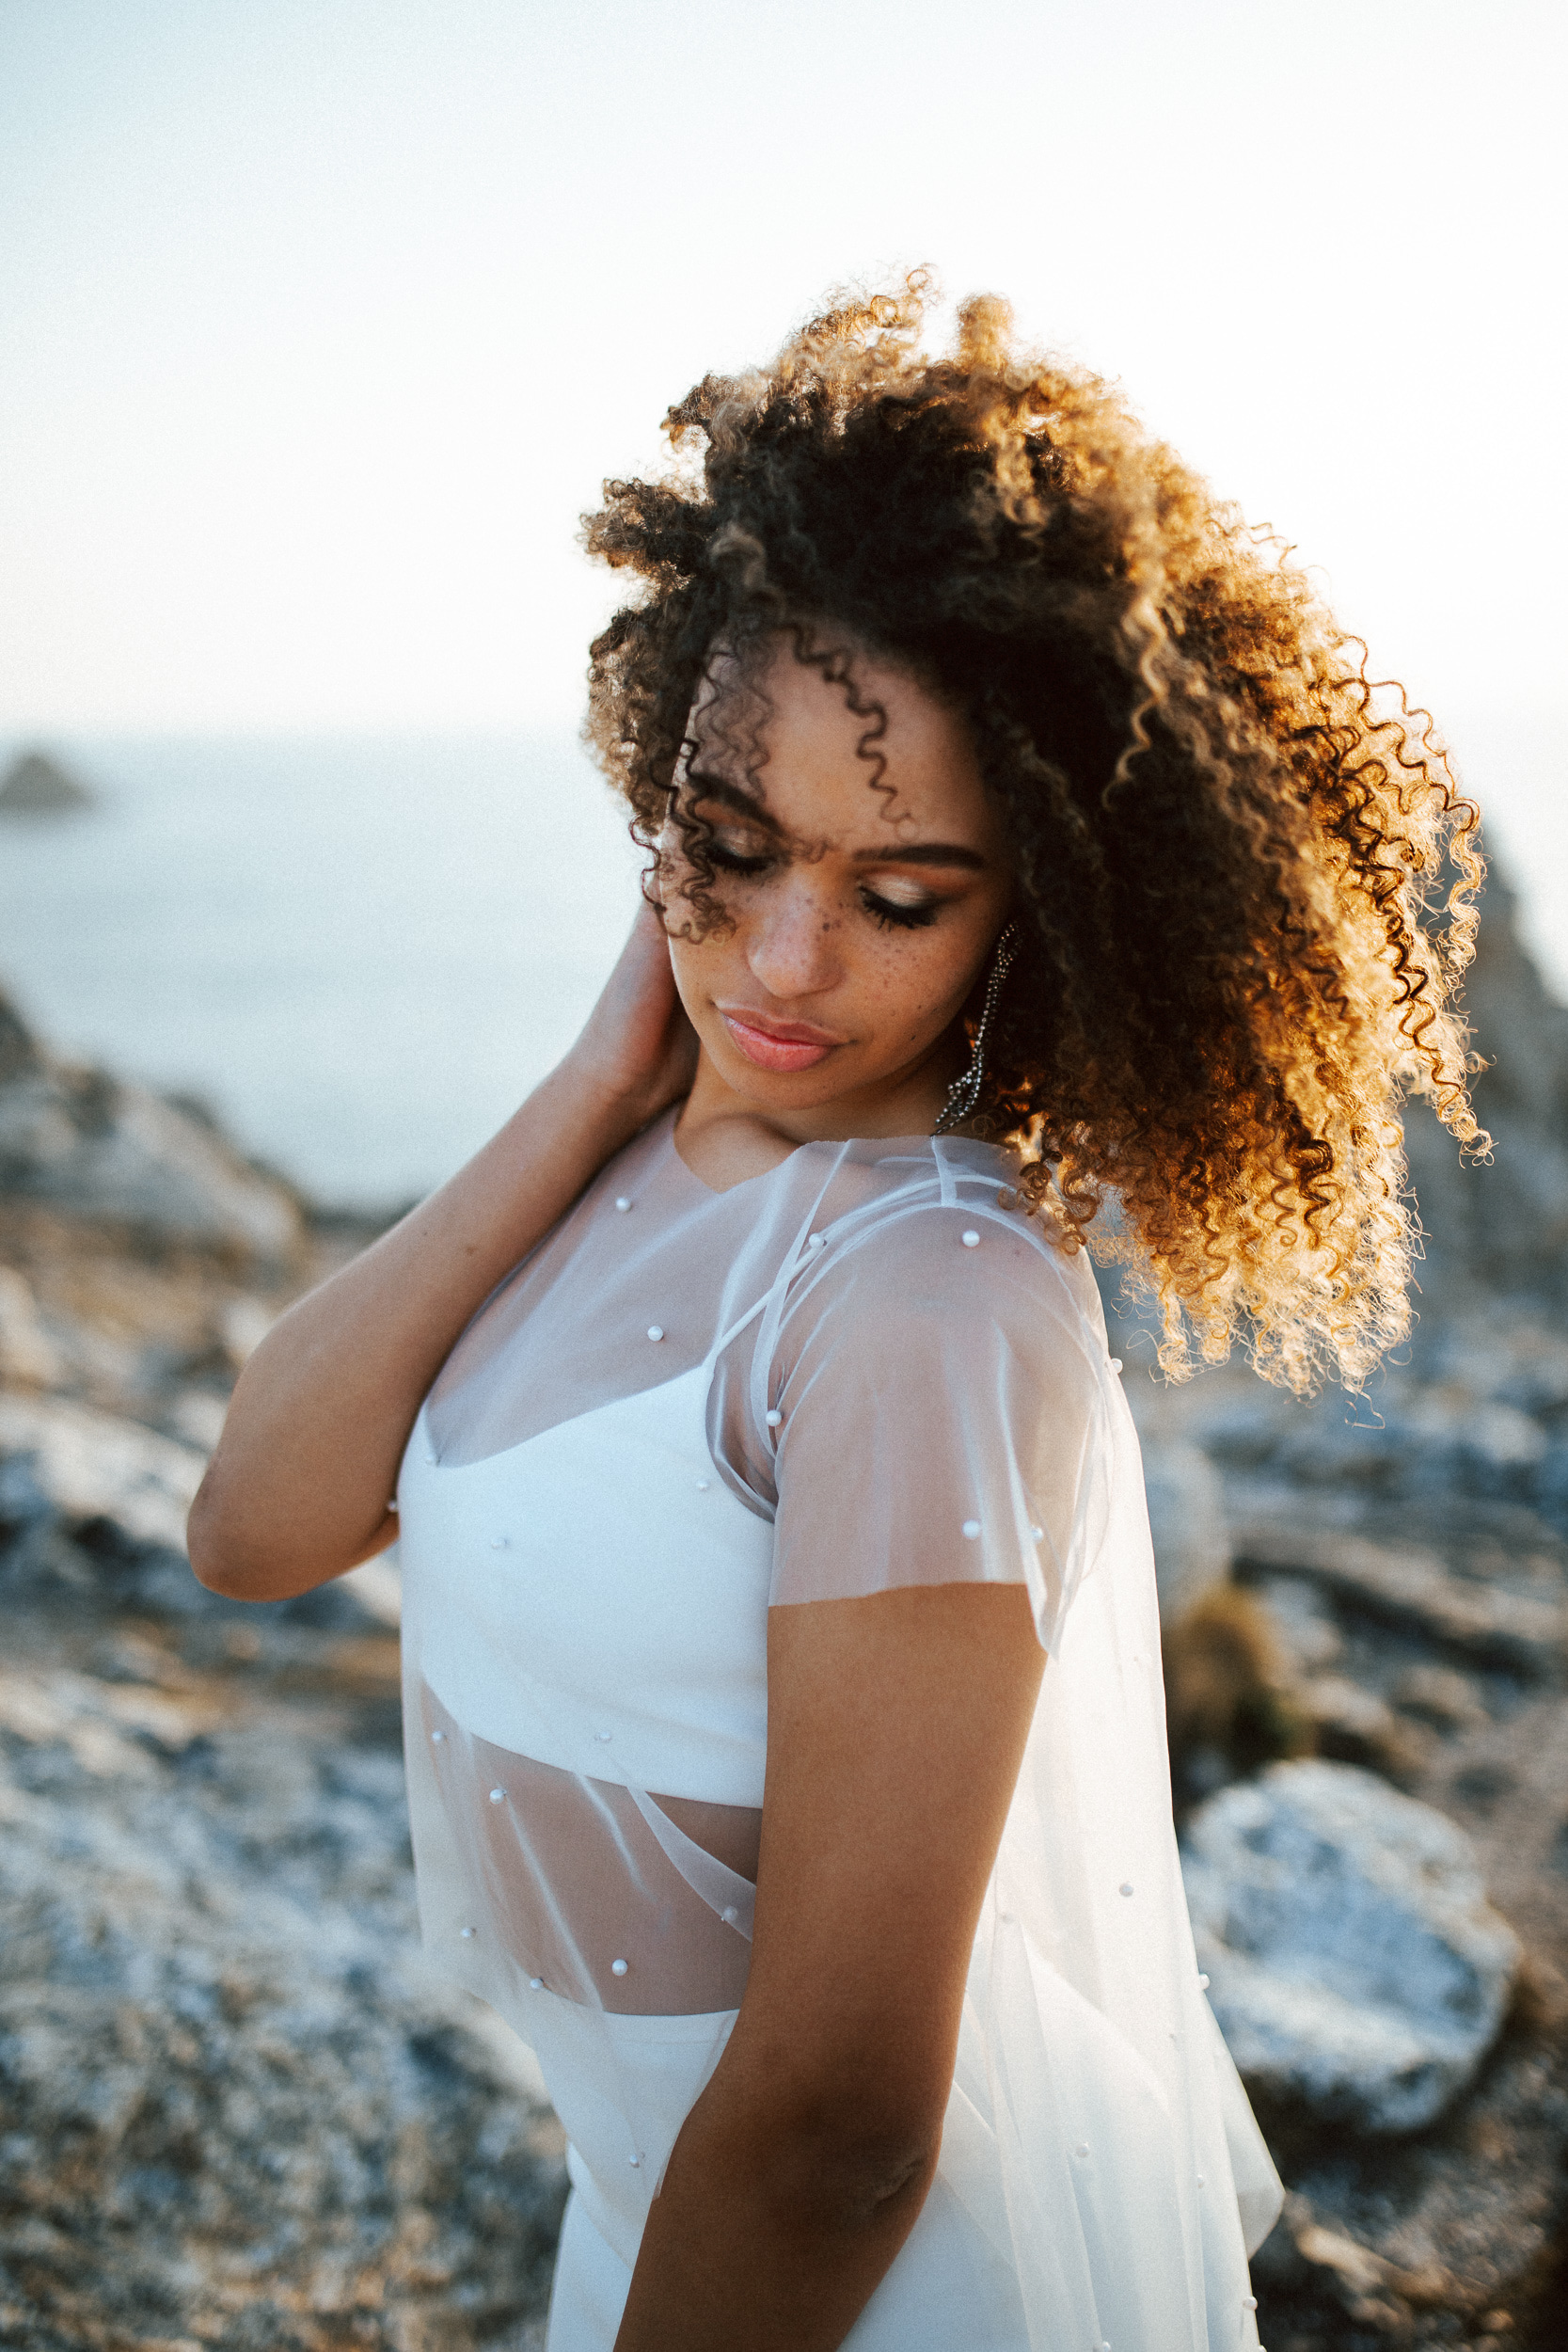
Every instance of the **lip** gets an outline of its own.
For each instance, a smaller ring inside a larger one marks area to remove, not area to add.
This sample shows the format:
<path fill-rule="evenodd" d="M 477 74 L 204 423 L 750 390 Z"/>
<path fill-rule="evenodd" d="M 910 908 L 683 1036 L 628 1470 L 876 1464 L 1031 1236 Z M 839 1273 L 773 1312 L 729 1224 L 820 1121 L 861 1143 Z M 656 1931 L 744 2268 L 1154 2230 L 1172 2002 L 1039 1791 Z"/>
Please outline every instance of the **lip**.
<path fill-rule="evenodd" d="M 817 1065 L 845 1040 L 810 1024 L 781 1023 L 751 1007 L 717 1007 L 731 1040 L 744 1057 L 759 1068 L 778 1073 L 800 1072 Z"/>

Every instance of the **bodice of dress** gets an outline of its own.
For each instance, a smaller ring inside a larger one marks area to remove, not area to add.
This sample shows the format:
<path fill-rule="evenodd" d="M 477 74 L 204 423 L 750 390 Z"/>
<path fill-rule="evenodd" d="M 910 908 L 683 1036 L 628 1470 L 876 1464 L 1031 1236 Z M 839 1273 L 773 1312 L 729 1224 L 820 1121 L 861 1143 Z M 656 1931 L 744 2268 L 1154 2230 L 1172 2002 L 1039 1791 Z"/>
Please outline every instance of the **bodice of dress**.
<path fill-rule="evenodd" d="M 1251 2344 L 1239 2190 L 1252 2237 L 1273 2218 L 1278 2190 L 1198 1986 L 1171 1825 L 1153 1577 L 1136 1442 L 1088 1268 L 1012 1203 L 1005 1154 L 948 1138 L 807 1147 L 768 1176 L 715 1196 L 683 1167 L 666 1119 L 619 1157 L 469 1327 L 424 1406 L 400 1479 L 411 1812 L 425 1938 L 449 1967 L 548 2056 L 597 2029 L 632 2171 L 655 2191 L 673 2129 L 642 2116 L 626 2037 L 686 2051 L 694 2097 L 744 1994 L 767 1737 L 766 1639 L 768 1610 L 920 1582 L 1022 1581 L 1049 1657 L 1035 1724 L 976 1941 L 942 2160 L 943 2179 L 1017 2268 L 1034 2344 L 1110 2342 L 1179 2352 Z M 1137 2212 L 1157 2267 L 1130 2272 L 1117 2217 Z"/>
<path fill-rule="evenodd" d="M 766 1631 L 773 1552 L 771 1524 L 745 1507 L 716 1475 L 705 1430 L 707 1370 L 701 1365 L 661 1385 L 578 1415 L 480 1462 L 442 1468 L 416 1440 L 399 1493 L 404 1552 L 414 1556 L 421 1672 L 440 1699 L 478 1738 L 567 1771 L 626 1778 L 643 1788 L 729 1805 L 761 1806 L 766 1753 Z"/>

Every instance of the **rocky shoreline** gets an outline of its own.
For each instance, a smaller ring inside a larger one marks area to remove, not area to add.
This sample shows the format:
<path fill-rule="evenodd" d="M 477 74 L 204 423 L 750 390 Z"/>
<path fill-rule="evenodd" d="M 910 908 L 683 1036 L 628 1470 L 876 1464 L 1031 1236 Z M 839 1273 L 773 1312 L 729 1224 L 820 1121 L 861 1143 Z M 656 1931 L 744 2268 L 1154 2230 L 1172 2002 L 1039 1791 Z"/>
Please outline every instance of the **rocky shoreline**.
<path fill-rule="evenodd" d="M 201 1592 L 182 1555 L 182 1521 L 237 1369 L 280 1306 L 370 1237 L 377 1221 L 323 1217 L 278 1178 L 245 1162 L 198 1110 L 56 1062 L 0 1004 L 0 1580 L 10 1634 L 0 1674 L 0 2340 L 33 2352 L 520 2352 L 538 2344 L 564 2183 L 560 2132 L 526 2060 L 484 2010 L 431 1980 L 418 1956 L 401 1773 L 394 1576 L 381 1564 L 298 1602 L 246 1609 Z M 1173 1762 L 1202 1960 L 1291 2193 L 1256 2270 L 1261 2336 L 1271 2352 L 1368 2352 L 1389 2344 L 1545 2352 L 1567 2333 L 1568 2053 L 1568 1015 L 1548 1001 L 1493 890 L 1471 997 L 1487 1070 L 1477 1104 L 1499 1141 L 1496 1166 L 1464 1170 L 1422 1117 L 1412 1119 L 1411 1157 L 1430 1233 L 1417 1337 L 1369 1401 L 1292 1405 L 1236 1368 L 1167 1392 L 1147 1376 L 1148 1336 L 1126 1325 L 1119 1339 L 1148 1460 L 1165 1615 Z"/>

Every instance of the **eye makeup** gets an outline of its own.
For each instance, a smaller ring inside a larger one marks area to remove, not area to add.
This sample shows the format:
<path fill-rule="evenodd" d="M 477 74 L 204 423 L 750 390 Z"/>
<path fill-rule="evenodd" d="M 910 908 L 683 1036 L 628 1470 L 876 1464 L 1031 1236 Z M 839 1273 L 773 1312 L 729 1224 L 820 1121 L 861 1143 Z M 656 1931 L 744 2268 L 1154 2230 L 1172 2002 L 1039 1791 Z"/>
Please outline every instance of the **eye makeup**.
<path fill-rule="evenodd" d="M 789 859 L 791 851 L 770 813 L 721 777 L 695 771 L 687 807 L 694 813 L 705 800 L 734 813 L 738 821 L 705 819 L 705 855 L 715 871 L 755 880 Z M 911 876 L 879 869 L 874 886 L 869 878 L 858 882 L 858 894 L 863 909 L 882 929 L 924 930 L 934 922 L 946 899 L 926 888 Z M 850 853 L 856 866 L 883 869 L 888 866 L 936 866 L 968 872 L 985 870 L 987 860 L 966 845 L 944 843 L 911 843 L 891 850 L 885 843 L 863 848 Z"/>

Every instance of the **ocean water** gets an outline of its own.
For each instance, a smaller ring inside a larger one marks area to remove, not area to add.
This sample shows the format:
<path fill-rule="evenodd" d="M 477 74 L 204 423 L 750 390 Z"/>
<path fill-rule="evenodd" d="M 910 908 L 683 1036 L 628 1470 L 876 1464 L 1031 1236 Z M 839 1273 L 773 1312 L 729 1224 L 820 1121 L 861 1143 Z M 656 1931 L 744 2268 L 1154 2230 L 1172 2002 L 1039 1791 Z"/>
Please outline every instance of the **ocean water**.
<path fill-rule="evenodd" d="M 616 807 L 570 731 L 505 738 L 169 740 L 53 738 L 48 747 L 99 793 L 99 807 L 82 818 L 0 821 L 0 979 L 52 1044 L 160 1087 L 200 1093 L 245 1145 L 329 1201 L 382 1207 L 428 1190 L 479 1147 L 576 1035 L 635 912 L 638 860 Z M 1556 991 L 1568 1001 L 1568 772 L 1556 712 L 1511 707 L 1453 723 L 1463 775 L 1487 813 L 1489 845 L 1520 890 L 1525 934 Z M 0 772 L 21 745 L 0 740 Z"/>
<path fill-rule="evenodd" d="M 243 1143 L 329 1202 L 385 1206 L 430 1189 L 477 1148 L 572 1041 L 636 912 L 639 862 L 617 807 L 570 732 L 509 739 L 282 740 L 54 740 L 49 748 L 100 796 L 85 816 L 0 821 L 0 980 L 51 1045 L 159 1087 L 201 1094 Z"/>

